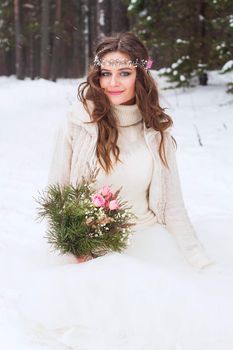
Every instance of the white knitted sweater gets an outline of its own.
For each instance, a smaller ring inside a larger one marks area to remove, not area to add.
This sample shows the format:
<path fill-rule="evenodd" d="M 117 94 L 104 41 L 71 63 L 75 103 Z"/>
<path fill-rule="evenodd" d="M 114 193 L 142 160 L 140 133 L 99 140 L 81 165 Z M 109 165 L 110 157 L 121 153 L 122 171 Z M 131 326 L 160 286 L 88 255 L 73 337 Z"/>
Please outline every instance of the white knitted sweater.
<path fill-rule="evenodd" d="M 122 106 L 115 106 L 114 109 L 117 120 L 119 136 L 118 137 L 117 144 L 120 150 L 120 162 L 115 163 L 115 159 L 111 153 L 111 158 L 114 163 L 114 168 L 108 176 L 101 166 L 97 178 L 96 185 L 97 189 L 104 185 L 110 185 L 114 191 L 115 191 L 122 187 L 120 194 L 122 198 L 128 202 L 137 217 L 136 223 L 138 228 L 142 229 L 146 227 L 150 226 L 157 222 L 157 218 L 153 212 L 149 207 L 148 198 L 149 189 L 152 178 L 153 170 L 153 158 L 146 143 L 143 133 L 143 128 L 142 117 L 136 105 L 127 107 L 127 113 L 121 113 L 122 109 Z M 125 110 L 125 106 L 123 106 L 123 110 Z"/>
<path fill-rule="evenodd" d="M 120 126 L 119 146 L 122 146 L 122 156 L 125 151 L 131 152 L 129 147 L 127 151 L 127 137 L 138 137 L 138 149 L 136 141 L 132 152 L 137 152 L 141 146 L 144 153 L 147 145 L 148 164 L 154 168 L 149 175 L 149 181 L 147 193 L 148 207 L 148 211 L 145 215 L 149 212 L 153 212 L 157 222 L 166 226 L 167 229 L 174 237 L 185 258 L 194 266 L 202 268 L 214 262 L 207 256 L 204 248 L 197 236 L 188 216 L 184 205 L 176 161 L 175 150 L 169 130 L 164 134 L 166 155 L 169 166 L 169 170 L 163 166 L 159 156 L 158 150 L 160 139 L 160 134 L 152 128 L 147 128 L 144 122 L 141 126 L 131 126 L 129 130 L 122 131 Z M 87 124 L 85 123 L 91 121 L 90 115 L 94 104 L 88 100 L 90 114 L 84 109 L 81 102 L 77 101 L 72 105 L 66 119 L 57 132 L 54 152 L 51 164 L 49 176 L 49 183 L 70 184 L 75 185 L 81 181 L 82 176 L 88 177 L 90 169 L 94 169 L 99 164 L 96 155 L 96 149 L 98 133 L 98 127 L 96 123 Z M 142 118 L 141 114 L 136 104 L 134 105 L 112 105 L 113 110 L 120 123 L 130 124 Z M 140 171 L 143 169 L 136 166 L 135 171 Z M 124 176 L 122 176 L 122 185 L 124 185 Z M 106 181 L 106 177 L 102 177 L 102 182 Z M 119 179 L 115 183 L 116 187 L 119 183 Z M 143 180 L 148 182 L 148 177 Z M 136 131 L 139 135 L 133 135 Z"/>

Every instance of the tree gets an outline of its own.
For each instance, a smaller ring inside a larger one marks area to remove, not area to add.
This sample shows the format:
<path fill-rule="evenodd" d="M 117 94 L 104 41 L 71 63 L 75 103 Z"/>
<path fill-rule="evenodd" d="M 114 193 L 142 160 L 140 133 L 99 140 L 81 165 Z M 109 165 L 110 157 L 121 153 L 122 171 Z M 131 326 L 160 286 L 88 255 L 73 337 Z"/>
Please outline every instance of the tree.
<path fill-rule="evenodd" d="M 95 44 L 97 40 L 97 2 L 94 0 L 87 0 L 88 8 L 87 12 L 88 26 L 88 63 L 92 60 L 95 47 Z"/>
<path fill-rule="evenodd" d="M 208 76 L 206 71 L 204 70 L 208 67 L 206 62 L 208 55 L 207 46 L 207 42 L 206 21 L 206 9 L 207 5 L 205 0 L 199 0 L 199 11 L 200 35 L 199 46 L 200 54 L 198 66 L 199 70 L 199 81 L 200 85 L 207 85 L 208 80 Z"/>
<path fill-rule="evenodd" d="M 70 74 L 67 76 L 79 77 L 83 77 L 86 72 L 85 62 L 86 64 L 86 36 L 85 30 L 86 20 L 85 22 L 86 17 L 86 13 L 85 0 L 80 0 L 78 1 L 74 0 L 75 6 L 75 13 L 73 29 L 72 34 L 72 59 L 71 66 L 72 68 Z"/>
<path fill-rule="evenodd" d="M 51 79 L 52 81 L 56 81 L 58 73 L 59 52 L 60 42 L 60 37 L 61 17 L 61 11 L 62 1 L 60 0 L 56 0 L 56 4 L 55 21 L 54 27 L 53 42 L 52 58 L 51 71 Z"/>
<path fill-rule="evenodd" d="M 121 0 L 114 0 L 110 3 L 112 3 L 112 16 L 111 14 L 112 22 L 111 29 L 112 33 L 122 32 L 130 30 L 129 29 L 129 20 L 127 14 L 127 3 Z"/>
<path fill-rule="evenodd" d="M 41 23 L 41 45 L 40 58 L 41 62 L 40 69 L 40 76 L 45 79 L 49 79 L 49 70 L 50 60 L 49 49 L 50 51 L 49 44 L 49 18 L 50 10 L 49 6 L 50 2 L 49 0 L 42 0 L 42 4 Z"/>
<path fill-rule="evenodd" d="M 16 75 L 18 79 L 24 79 L 23 64 L 22 50 L 23 48 L 23 39 L 21 30 L 21 26 L 20 7 L 20 0 L 14 0 L 14 12 L 15 32 L 15 50 L 16 64 L 15 62 L 16 68 Z"/>
<path fill-rule="evenodd" d="M 37 0 L 30 0 L 30 4 L 27 2 L 22 4 L 22 9 L 24 13 L 24 20 L 23 24 L 25 41 L 25 58 L 24 58 L 26 65 L 25 73 L 32 79 L 39 75 L 38 69 L 37 52 L 39 49 L 39 31 L 40 33 L 39 27 L 38 16 L 40 12 L 40 7 Z"/>
<path fill-rule="evenodd" d="M 13 47 L 15 42 L 14 21 L 13 0 L 5 0 L 4 2 L 0 2 L 0 75 L 10 75 L 12 70 L 12 66 L 15 66 L 15 57 L 13 57 L 11 47 Z"/>
<path fill-rule="evenodd" d="M 102 37 L 107 35 L 107 36 L 111 35 L 112 29 L 112 1 L 106 0 L 104 0 L 100 2 L 97 2 L 97 16 L 98 20 L 97 25 L 98 38 L 100 39 Z"/>
<path fill-rule="evenodd" d="M 131 20 L 131 30 L 138 34 L 147 46 L 152 56 L 156 58 L 156 65 L 157 69 L 161 68 L 161 74 L 168 76 L 170 82 L 174 82 L 176 87 L 183 86 L 189 86 L 194 84 L 197 77 L 202 85 L 207 84 L 207 70 L 221 67 L 221 59 L 216 54 L 216 47 L 220 48 L 219 51 L 225 51 L 225 56 L 228 55 L 227 59 L 229 60 L 229 52 L 232 51 L 232 29 L 233 25 L 229 26 L 230 18 L 232 18 L 231 5 L 233 1 L 227 0 L 201 0 L 195 1 L 177 0 L 174 7 L 174 1 L 133 0 L 129 3 L 128 10 Z M 137 21 L 134 20 L 135 16 L 139 17 Z M 220 41 L 220 45 L 216 44 Z"/>

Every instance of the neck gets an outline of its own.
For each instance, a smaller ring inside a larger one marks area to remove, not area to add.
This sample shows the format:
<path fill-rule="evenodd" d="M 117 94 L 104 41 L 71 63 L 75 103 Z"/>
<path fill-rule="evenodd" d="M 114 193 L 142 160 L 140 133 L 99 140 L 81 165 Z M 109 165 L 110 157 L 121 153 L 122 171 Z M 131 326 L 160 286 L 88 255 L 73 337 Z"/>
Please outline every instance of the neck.
<path fill-rule="evenodd" d="M 126 102 L 125 102 L 119 105 L 134 105 L 136 102 L 136 98 L 134 95 L 134 97 Z"/>
<path fill-rule="evenodd" d="M 130 105 L 111 105 L 111 107 L 118 124 L 118 126 L 130 126 L 142 120 L 142 116 L 137 104 L 132 104 Z"/>

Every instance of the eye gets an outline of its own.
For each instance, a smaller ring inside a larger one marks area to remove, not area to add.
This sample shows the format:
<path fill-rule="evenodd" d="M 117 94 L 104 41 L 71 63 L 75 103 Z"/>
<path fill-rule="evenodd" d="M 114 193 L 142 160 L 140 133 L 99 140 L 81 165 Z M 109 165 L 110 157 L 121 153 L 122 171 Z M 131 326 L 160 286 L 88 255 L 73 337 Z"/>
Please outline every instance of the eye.
<path fill-rule="evenodd" d="M 131 74 L 128 72 L 122 72 L 120 73 L 124 75 L 122 76 L 129 76 Z"/>
<path fill-rule="evenodd" d="M 110 73 L 106 72 L 101 72 L 100 75 L 102 76 L 106 76 Z"/>
<path fill-rule="evenodd" d="M 122 71 L 120 74 L 121 76 L 125 76 L 125 77 L 130 75 L 131 73 L 126 71 Z M 103 77 L 111 75 L 110 74 L 110 72 L 100 72 L 100 76 L 104 76 Z"/>

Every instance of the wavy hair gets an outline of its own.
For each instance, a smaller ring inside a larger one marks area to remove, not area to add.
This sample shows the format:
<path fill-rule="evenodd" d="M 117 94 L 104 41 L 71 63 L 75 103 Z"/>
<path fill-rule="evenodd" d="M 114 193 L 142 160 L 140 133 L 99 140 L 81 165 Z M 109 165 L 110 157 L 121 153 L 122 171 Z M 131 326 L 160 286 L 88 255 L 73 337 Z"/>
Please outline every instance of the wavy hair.
<path fill-rule="evenodd" d="M 95 67 L 92 63 L 89 67 L 86 81 L 81 83 L 78 87 L 78 97 L 91 117 L 92 123 L 97 123 L 98 127 L 97 157 L 103 169 L 108 174 L 113 167 L 110 155 L 112 151 L 116 161 L 121 161 L 119 157 L 120 153 L 120 149 L 117 145 L 118 135 L 118 131 L 116 121 L 111 109 L 110 101 L 100 86 L 99 79 L 101 70 L 99 66 Z M 165 151 L 164 142 L 164 131 L 168 128 L 173 125 L 172 119 L 164 112 L 165 108 L 162 108 L 159 104 L 159 93 L 155 82 L 148 71 L 140 66 L 136 66 L 136 73 L 135 91 L 136 99 L 136 103 L 142 115 L 143 120 L 147 128 L 151 127 L 160 133 L 159 155 L 164 165 L 168 167 Z M 128 55 L 131 60 L 141 59 L 148 60 L 149 56 L 147 49 L 141 41 L 132 32 L 123 32 L 112 36 L 103 38 L 96 48 L 96 53 L 101 60 L 108 52 L 120 52 Z M 87 100 L 92 100 L 94 107 L 92 111 L 89 110 Z"/>

